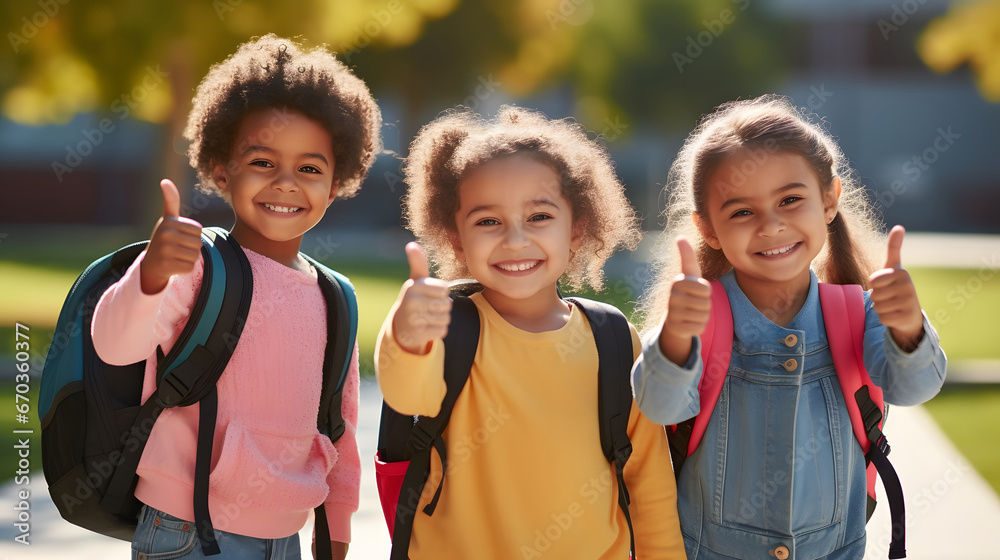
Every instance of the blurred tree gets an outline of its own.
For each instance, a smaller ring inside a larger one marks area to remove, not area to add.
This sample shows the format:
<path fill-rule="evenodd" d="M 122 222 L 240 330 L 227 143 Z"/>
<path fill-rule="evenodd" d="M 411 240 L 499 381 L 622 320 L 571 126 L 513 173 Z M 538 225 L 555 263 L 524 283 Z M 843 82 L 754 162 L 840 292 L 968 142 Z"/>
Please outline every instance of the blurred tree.
<path fill-rule="evenodd" d="M 932 21 L 918 39 L 917 51 L 928 67 L 939 73 L 947 73 L 966 62 L 976 76 L 978 87 L 984 98 L 993 102 L 1000 102 L 1000 0 L 984 0 L 977 2 L 955 2 L 947 14 Z"/>
<path fill-rule="evenodd" d="M 113 122 L 131 117 L 166 124 L 166 145 L 159 168 L 152 171 L 156 176 L 182 177 L 187 168 L 180 139 L 196 83 L 212 64 L 221 61 L 249 38 L 273 32 L 281 36 L 303 38 L 308 46 L 324 43 L 346 56 L 373 43 L 396 48 L 412 43 L 420 36 L 428 20 L 443 17 L 453 10 L 459 0 L 358 0 L 344 1 L 304 0 L 294 3 L 274 0 L 97 0 L 86 2 L 63 0 L 0 3 L 0 21 L 10 22 L 6 38 L 11 49 L 0 49 L 0 105 L 5 116 L 24 124 L 65 123 L 77 113 L 91 111 L 110 117 Z"/>
<path fill-rule="evenodd" d="M 780 28 L 746 0 L 487 0 L 459 4 L 459 0 L 303 0 L 294 4 L 269 0 L 154 0 L 137 4 L 128 0 L 100 0 L 84 3 L 67 0 L 39 0 L 33 3 L 2 3 L 0 19 L 14 24 L 6 36 L 12 49 L 0 51 L 0 90 L 4 115 L 23 123 L 64 122 L 80 111 L 96 111 L 173 124 L 174 132 L 185 117 L 197 78 L 250 37 L 270 32 L 327 44 L 379 93 L 399 97 L 410 115 L 435 104 L 473 103 L 499 88 L 518 98 L 567 81 L 579 98 L 574 113 L 591 126 L 620 119 L 638 119 L 655 124 L 690 126 L 690 118 L 725 100 L 755 93 L 783 71 Z"/>

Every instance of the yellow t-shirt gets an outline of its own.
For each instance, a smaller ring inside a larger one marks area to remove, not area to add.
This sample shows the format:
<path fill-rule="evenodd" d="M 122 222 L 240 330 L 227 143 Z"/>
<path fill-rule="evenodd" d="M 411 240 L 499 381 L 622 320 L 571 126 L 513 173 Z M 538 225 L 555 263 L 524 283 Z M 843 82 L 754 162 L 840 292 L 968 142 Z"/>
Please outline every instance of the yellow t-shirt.
<path fill-rule="evenodd" d="M 431 517 L 420 511 L 431 499 L 442 474 L 438 454 L 432 453 L 432 472 L 422 494 L 413 527 L 409 555 L 410 559 L 531 558 L 628 559 L 630 531 L 618 503 L 615 471 L 601 450 L 598 415 L 598 356 L 593 334 L 584 314 L 574 306 L 566 325 L 555 331 L 532 333 L 516 328 L 503 319 L 479 293 L 472 296 L 480 314 L 481 330 L 475 360 L 467 383 L 456 402 L 444 435 L 449 466 L 437 508 Z M 645 560 L 686 558 L 676 510 L 676 491 L 664 429 L 648 420 L 633 401 L 628 429 L 633 451 L 623 474 L 631 497 L 630 512 L 634 526 L 637 558 Z M 387 404 L 403 414 L 436 415 L 447 390 L 443 378 L 444 346 L 438 339 L 426 355 L 411 354 L 398 347 L 387 319 L 376 348 L 378 379 Z M 632 329 L 634 357 L 641 351 L 637 333 Z"/>

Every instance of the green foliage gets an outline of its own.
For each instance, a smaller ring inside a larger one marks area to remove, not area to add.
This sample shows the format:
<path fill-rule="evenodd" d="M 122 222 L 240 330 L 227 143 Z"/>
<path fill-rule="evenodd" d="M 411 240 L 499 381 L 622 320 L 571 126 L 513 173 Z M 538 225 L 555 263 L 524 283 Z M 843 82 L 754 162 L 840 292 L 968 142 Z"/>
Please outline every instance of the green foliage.
<path fill-rule="evenodd" d="M 279 2 L 275 0 L 153 0 L 148 2 L 40 0 L 36 2 L 8 2 L 0 5 L 0 21 L 14 22 L 7 36 L 10 49 L 0 49 L 0 89 L 5 115 L 27 123 L 64 122 L 78 112 L 89 111 L 161 122 L 183 123 L 192 90 L 211 65 L 231 54 L 239 43 L 268 32 L 305 39 L 307 45 L 327 44 L 377 91 L 402 104 L 410 121 L 422 122 L 445 107 L 461 103 L 474 106 L 498 92 L 519 98 L 566 84 L 576 93 L 574 114 L 596 132 L 616 136 L 636 121 L 690 128 L 691 119 L 723 101 L 767 91 L 771 79 L 784 72 L 789 44 L 788 25 L 774 22 L 760 6 L 747 0 L 514 0 L 469 1 L 449 0 L 364 0 Z M 626 124 L 617 130 L 603 131 L 618 121 Z"/>

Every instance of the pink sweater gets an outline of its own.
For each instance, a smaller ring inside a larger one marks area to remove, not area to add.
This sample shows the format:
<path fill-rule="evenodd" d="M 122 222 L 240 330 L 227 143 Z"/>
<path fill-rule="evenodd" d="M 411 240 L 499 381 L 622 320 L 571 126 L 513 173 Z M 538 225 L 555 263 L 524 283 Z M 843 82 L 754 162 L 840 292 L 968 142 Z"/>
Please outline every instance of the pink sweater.
<path fill-rule="evenodd" d="M 245 327 L 229 363 L 217 384 L 219 406 L 210 475 L 209 508 L 216 529 L 261 538 L 285 538 L 304 527 L 311 509 L 325 502 L 332 541 L 350 542 L 350 519 L 359 504 L 360 460 L 356 437 L 359 396 L 358 350 L 355 346 L 343 397 L 344 435 L 334 444 L 316 428 L 322 381 L 322 367 L 326 342 L 326 308 L 316 275 L 297 271 L 246 249 L 253 273 L 253 298 Z M 105 292 L 94 312 L 92 332 L 95 349 L 104 362 L 120 365 L 146 360 L 143 402 L 155 391 L 156 346 L 168 353 L 186 323 L 202 280 L 203 265 L 200 257 L 192 274 L 172 277 L 164 291 L 150 296 L 141 292 L 139 266 L 145 252 L 133 264 L 122 279 Z M 135 494 L 140 501 L 182 519 L 193 520 L 193 485 L 198 417 L 198 404 L 189 407 L 165 409 L 155 424 L 137 470 L 139 479 Z"/>

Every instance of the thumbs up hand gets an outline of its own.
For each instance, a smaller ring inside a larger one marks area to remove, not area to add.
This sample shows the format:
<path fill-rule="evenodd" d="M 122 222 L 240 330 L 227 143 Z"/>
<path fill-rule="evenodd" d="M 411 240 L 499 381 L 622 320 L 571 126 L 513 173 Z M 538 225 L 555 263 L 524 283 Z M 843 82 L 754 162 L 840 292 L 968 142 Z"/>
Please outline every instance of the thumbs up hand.
<path fill-rule="evenodd" d="M 660 347 L 666 357 L 679 366 L 683 366 L 689 358 L 693 343 L 692 337 L 701 335 L 710 317 L 712 288 L 710 283 L 703 279 L 694 249 L 686 238 L 680 236 L 677 241 L 681 264 L 682 273 L 676 278 L 671 288 L 667 312 L 659 340 Z"/>
<path fill-rule="evenodd" d="M 160 182 L 164 204 L 163 214 L 154 227 L 146 253 L 140 266 L 140 276 L 142 291 L 147 294 L 153 294 L 164 290 L 171 275 L 191 273 L 201 251 L 201 224 L 192 219 L 180 217 L 180 196 L 174 183 L 167 178 Z"/>
<path fill-rule="evenodd" d="M 915 349 L 923 335 L 923 317 L 914 284 L 908 272 L 902 268 L 900 255 L 905 231 L 902 226 L 896 225 L 890 232 L 888 238 L 888 251 L 885 267 L 872 274 L 868 280 L 872 289 L 870 298 L 882 324 L 889 328 L 894 340 L 901 349 L 908 351 Z"/>
<path fill-rule="evenodd" d="M 434 340 L 443 338 L 447 334 L 450 321 L 451 302 L 447 283 L 439 279 L 431 278 L 426 257 L 417 243 L 411 242 L 406 245 L 405 249 L 410 269 L 410 278 L 403 285 L 392 313 L 392 328 L 397 344 L 408 352 L 415 354 L 425 354 L 428 350 L 428 344 Z"/>

